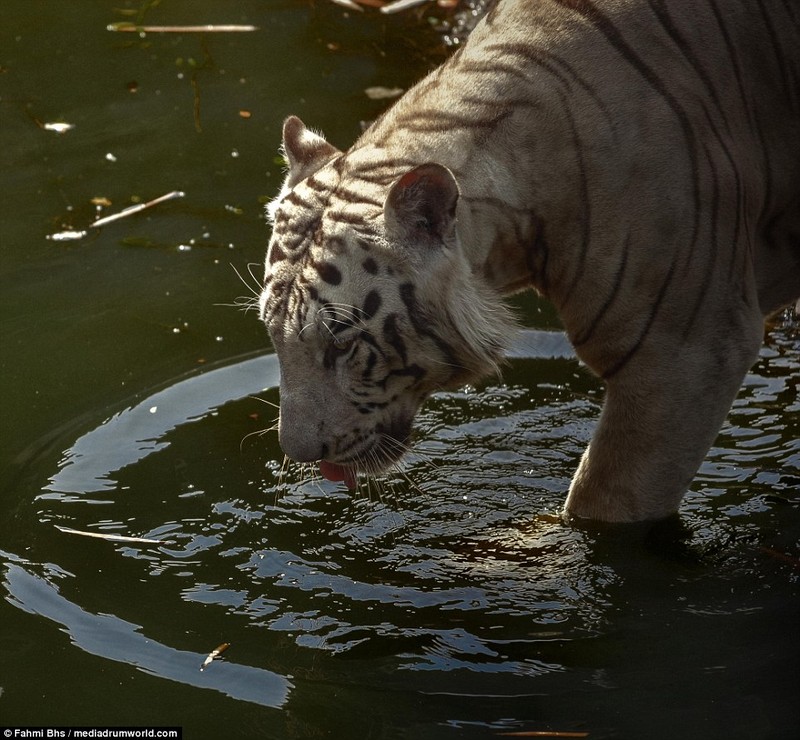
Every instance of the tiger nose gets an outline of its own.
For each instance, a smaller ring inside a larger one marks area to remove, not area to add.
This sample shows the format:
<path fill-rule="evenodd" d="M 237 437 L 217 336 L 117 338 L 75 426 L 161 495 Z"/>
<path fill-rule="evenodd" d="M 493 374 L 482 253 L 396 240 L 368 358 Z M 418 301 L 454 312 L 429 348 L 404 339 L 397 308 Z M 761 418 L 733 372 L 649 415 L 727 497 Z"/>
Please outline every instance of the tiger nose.
<path fill-rule="evenodd" d="M 288 433 L 279 428 L 278 433 L 278 440 L 285 455 L 296 462 L 316 462 L 323 459 L 326 455 L 327 445 L 306 439 L 304 434 L 300 434 Z"/>
<path fill-rule="evenodd" d="M 291 459 L 297 462 L 315 462 L 326 457 L 328 446 L 316 438 L 316 430 L 287 418 L 282 410 L 279 423 L 279 443 L 284 453 Z"/>
<path fill-rule="evenodd" d="M 278 432 L 280 445 L 284 453 L 291 459 L 297 462 L 313 462 L 323 459 L 330 449 L 325 442 L 325 422 L 320 416 L 320 410 L 324 407 L 322 398 L 309 398 L 306 393 L 300 394 L 293 393 L 284 387 L 281 394 Z"/>

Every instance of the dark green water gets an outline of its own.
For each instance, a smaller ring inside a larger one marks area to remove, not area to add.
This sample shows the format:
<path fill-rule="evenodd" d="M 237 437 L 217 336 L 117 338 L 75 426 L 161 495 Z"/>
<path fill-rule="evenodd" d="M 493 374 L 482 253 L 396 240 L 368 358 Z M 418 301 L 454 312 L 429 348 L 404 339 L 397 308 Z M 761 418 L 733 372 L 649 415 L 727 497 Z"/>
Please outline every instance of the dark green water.
<path fill-rule="evenodd" d="M 274 434 L 259 434 L 275 417 L 277 371 L 256 318 L 231 306 L 248 291 L 236 275 L 261 262 L 267 238 L 262 202 L 280 186 L 281 168 L 275 161 L 281 120 L 292 111 L 345 147 L 384 104 L 366 99 L 363 88 L 405 86 L 426 69 L 436 51 L 399 21 L 345 16 L 330 3 L 281 0 L 162 2 L 145 17 L 150 24 L 245 23 L 259 26 L 257 33 L 137 36 L 105 30 L 138 3 L 5 1 L 0 39 L 0 367 L 3 395 L 0 429 L 0 725 L 179 725 L 187 738 L 481 738 L 526 731 L 582 732 L 593 738 L 794 738 L 798 730 L 800 526 L 800 368 L 798 330 L 788 319 L 769 332 L 764 350 L 681 510 L 684 538 L 569 529 L 555 517 L 598 412 L 602 388 L 572 360 L 557 333 L 539 334 L 499 381 L 434 398 L 420 419 L 419 444 L 401 476 L 352 495 L 294 469 L 280 475 L 282 457 Z M 176 189 L 186 195 L 72 241 L 54 241 L 46 236 L 87 227 L 104 197 L 103 216 Z M 73 535 L 63 528 L 162 540 L 160 544 L 112 542 Z M 556 329 L 551 313 L 531 300 L 523 305 L 530 326 Z M 221 642 L 232 643 L 222 659 L 199 671 L 206 655 Z M 43 127 L 50 122 L 74 126 L 61 134 Z"/>

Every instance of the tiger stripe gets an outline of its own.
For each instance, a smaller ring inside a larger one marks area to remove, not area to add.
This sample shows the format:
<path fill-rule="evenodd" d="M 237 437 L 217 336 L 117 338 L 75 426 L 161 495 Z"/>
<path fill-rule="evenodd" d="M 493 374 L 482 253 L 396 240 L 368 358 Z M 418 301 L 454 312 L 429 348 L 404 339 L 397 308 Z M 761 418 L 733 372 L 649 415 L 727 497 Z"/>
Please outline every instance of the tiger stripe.
<path fill-rule="evenodd" d="M 607 384 L 603 412 L 571 486 L 565 510 L 577 516 L 626 521 L 655 518 L 675 511 L 759 349 L 764 317 L 800 295 L 800 10 L 789 0 L 498 0 L 461 49 L 394 103 L 345 153 L 291 117 L 284 123 L 284 148 L 290 167 L 282 191 L 269 208 L 273 223 L 261 310 L 283 367 L 280 441 L 289 455 L 372 472 L 394 461 L 407 443 L 414 414 L 431 392 L 482 377 L 496 368 L 515 325 L 501 297 L 532 287 L 553 303 L 581 360 Z"/>

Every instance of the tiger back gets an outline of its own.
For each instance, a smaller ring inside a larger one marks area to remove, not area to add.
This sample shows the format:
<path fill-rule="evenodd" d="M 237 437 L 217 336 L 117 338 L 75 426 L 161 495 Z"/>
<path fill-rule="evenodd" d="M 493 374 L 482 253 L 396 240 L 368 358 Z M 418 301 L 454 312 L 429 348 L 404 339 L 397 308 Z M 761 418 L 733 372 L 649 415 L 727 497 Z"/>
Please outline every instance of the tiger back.
<path fill-rule="evenodd" d="M 280 443 L 289 458 L 319 462 L 324 476 L 354 485 L 358 474 L 375 474 L 396 463 L 409 446 L 414 415 L 431 392 L 476 380 L 497 369 L 515 326 L 502 297 L 533 288 L 553 302 L 578 355 L 606 384 L 605 404 L 590 444 L 579 464 L 565 504 L 569 515 L 609 521 L 653 520 L 675 513 L 761 345 L 764 316 L 800 297 L 800 13 L 792 5 L 713 0 L 500 0 L 490 11 L 461 50 L 409 91 L 344 153 L 292 116 L 284 123 L 283 144 L 290 171 L 270 210 L 273 223 L 260 309 L 281 364 Z"/>

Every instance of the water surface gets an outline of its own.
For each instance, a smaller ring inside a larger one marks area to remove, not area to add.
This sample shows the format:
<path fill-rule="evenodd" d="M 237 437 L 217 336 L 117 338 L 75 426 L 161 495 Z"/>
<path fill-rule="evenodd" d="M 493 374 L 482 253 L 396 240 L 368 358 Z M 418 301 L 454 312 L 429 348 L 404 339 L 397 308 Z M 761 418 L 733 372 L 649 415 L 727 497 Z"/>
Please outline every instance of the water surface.
<path fill-rule="evenodd" d="M 277 366 L 255 317 L 231 306 L 248 290 L 236 276 L 262 260 L 267 234 L 262 202 L 278 188 L 282 170 L 275 160 L 281 118 L 295 111 L 344 147 L 382 106 L 362 93 L 367 86 L 405 86 L 437 56 L 416 35 L 373 18 L 348 18 L 322 2 L 163 2 L 146 16 L 153 23 L 252 23 L 261 29 L 249 35 L 124 37 L 104 30 L 135 3 L 32 4 L 6 3 L 0 76 L 3 174 L 0 358 L 4 396 L 1 441 L 0 601 L 0 722 L 14 724 L 155 724 L 184 726 L 186 737 L 482 738 L 523 731 L 582 732 L 593 738 L 785 738 L 797 729 L 800 428 L 798 329 L 790 318 L 774 327 L 714 447 L 684 500 L 680 523 L 652 532 L 565 527 L 558 517 L 568 483 L 597 418 L 603 389 L 571 356 L 550 310 L 532 299 L 519 303 L 528 324 L 539 329 L 498 380 L 434 397 L 421 414 L 415 450 L 398 474 L 350 493 L 297 466 L 285 469 L 274 432 Z M 70 243 L 46 239 L 64 229 L 83 229 L 96 217 L 176 189 L 187 195 Z M 158 542 L 111 541 L 74 534 L 75 530 Z M 210 650 L 230 642 L 224 657 L 199 671 Z M 40 126 L 49 121 L 74 125 L 62 135 Z"/>

